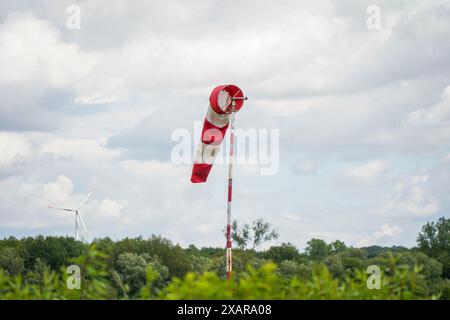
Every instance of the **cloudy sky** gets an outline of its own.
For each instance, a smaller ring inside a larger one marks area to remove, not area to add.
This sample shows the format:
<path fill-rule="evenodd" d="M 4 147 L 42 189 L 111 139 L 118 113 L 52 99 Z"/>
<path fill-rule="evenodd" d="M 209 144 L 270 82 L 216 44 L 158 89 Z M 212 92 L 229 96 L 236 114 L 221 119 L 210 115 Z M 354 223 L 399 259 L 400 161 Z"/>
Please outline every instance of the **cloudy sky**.
<path fill-rule="evenodd" d="M 203 119 L 211 90 L 218 84 L 235 83 L 243 89 L 249 100 L 237 116 L 237 126 L 241 129 L 280 134 L 271 146 L 279 152 L 279 170 L 273 175 L 261 175 L 262 163 L 236 165 L 233 218 L 249 223 L 260 216 L 277 228 L 281 236 L 279 242 L 291 242 L 302 248 L 311 237 L 318 237 L 328 241 L 339 239 L 356 246 L 376 244 L 413 246 L 421 224 L 450 215 L 450 0 L 388 0 L 248 1 L 128 1 L 114 0 L 20 1 L 0 2 L 0 237 L 38 235 L 73 235 L 73 217 L 47 209 L 47 205 L 75 206 L 95 186 L 95 192 L 83 211 L 91 236 L 117 239 L 128 236 L 160 234 L 184 245 L 193 243 L 199 246 L 225 245 L 221 232 L 226 220 L 226 164 L 214 166 L 207 184 L 190 184 L 191 165 L 174 163 L 170 153 L 176 144 L 170 136 L 179 129 L 192 133 L 192 144 L 200 138 L 194 134 L 194 127 Z M 80 29 L 73 21 L 75 9 L 80 8 Z"/>

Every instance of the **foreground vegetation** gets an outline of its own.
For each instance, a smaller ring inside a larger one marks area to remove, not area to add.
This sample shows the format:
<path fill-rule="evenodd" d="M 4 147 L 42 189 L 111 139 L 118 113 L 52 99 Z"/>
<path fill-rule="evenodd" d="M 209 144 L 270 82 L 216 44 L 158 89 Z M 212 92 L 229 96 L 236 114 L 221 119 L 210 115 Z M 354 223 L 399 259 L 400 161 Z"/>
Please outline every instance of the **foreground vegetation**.
<path fill-rule="evenodd" d="M 233 262 L 234 276 L 231 282 L 224 280 L 224 248 L 197 248 L 193 245 L 183 248 L 159 236 L 152 236 L 148 239 L 137 238 L 114 241 L 108 238 L 97 239 L 89 245 L 67 237 L 39 237 L 18 239 L 11 237 L 0 241 L 0 299 L 450 299 L 450 219 L 441 218 L 436 222 L 427 223 L 418 236 L 416 248 L 393 247 L 389 248 L 374 246 L 363 248 L 352 248 L 339 241 L 328 244 L 319 239 L 311 239 L 303 253 L 290 243 L 274 246 L 264 251 L 255 250 L 262 239 L 271 240 L 277 235 L 267 227 L 263 233 L 256 232 L 251 238 L 251 228 L 235 226 L 238 231 L 233 237 L 236 245 Z M 379 266 L 381 271 L 379 289 L 370 289 L 371 275 L 367 273 L 367 267 L 372 265 Z M 80 288 L 69 289 L 78 280 L 69 265 L 78 266 L 81 271 Z"/>

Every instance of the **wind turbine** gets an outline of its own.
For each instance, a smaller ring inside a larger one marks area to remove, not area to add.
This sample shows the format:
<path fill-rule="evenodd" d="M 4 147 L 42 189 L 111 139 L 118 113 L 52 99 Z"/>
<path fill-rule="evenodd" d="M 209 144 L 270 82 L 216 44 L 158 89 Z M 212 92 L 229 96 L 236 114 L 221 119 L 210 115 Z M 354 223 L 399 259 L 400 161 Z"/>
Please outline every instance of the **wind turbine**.
<path fill-rule="evenodd" d="M 88 194 L 80 203 L 75 209 L 58 207 L 48 206 L 48 208 L 62 211 L 70 212 L 74 212 L 75 224 L 75 240 L 79 240 L 78 223 L 79 220 L 84 231 L 86 236 L 89 236 L 84 220 L 81 214 L 80 210 L 86 203 L 91 196 L 94 191 L 93 188 Z"/>

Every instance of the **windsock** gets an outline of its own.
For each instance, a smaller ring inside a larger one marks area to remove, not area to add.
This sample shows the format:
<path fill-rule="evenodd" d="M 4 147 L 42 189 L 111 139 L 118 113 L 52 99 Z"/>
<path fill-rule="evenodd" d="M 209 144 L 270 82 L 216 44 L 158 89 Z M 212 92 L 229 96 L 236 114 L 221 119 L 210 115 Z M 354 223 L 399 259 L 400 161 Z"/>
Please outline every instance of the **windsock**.
<path fill-rule="evenodd" d="M 202 183 L 206 181 L 210 172 L 215 159 L 220 150 L 221 145 L 227 131 L 230 119 L 231 112 L 236 112 L 240 110 L 245 99 L 242 91 L 236 85 L 219 85 L 212 92 L 209 99 L 210 103 L 204 121 L 201 138 L 195 157 L 191 178 L 191 183 Z"/>

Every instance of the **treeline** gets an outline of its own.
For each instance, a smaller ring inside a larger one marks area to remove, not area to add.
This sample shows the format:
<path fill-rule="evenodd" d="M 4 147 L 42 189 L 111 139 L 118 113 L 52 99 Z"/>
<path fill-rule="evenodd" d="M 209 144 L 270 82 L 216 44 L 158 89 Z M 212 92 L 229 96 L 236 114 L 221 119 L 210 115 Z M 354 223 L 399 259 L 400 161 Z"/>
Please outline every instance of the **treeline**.
<path fill-rule="evenodd" d="M 198 248 L 194 245 L 184 248 L 160 236 L 130 238 L 114 241 L 108 238 L 97 239 L 88 244 L 66 237 L 32 237 L 17 239 L 13 237 L 0 240 L 0 299 L 104 299 L 139 298 L 213 299 L 217 298 L 252 299 L 260 298 L 277 299 L 409 299 L 421 298 L 450 299 L 450 219 L 442 218 L 435 222 L 427 223 L 417 237 L 416 248 L 371 246 L 363 248 L 350 247 L 340 240 L 329 243 L 319 239 L 311 239 L 303 252 L 289 242 L 264 250 L 256 250 L 260 244 L 278 237 L 268 224 L 258 219 L 252 226 L 239 226 L 235 221 L 233 238 L 236 248 L 233 252 L 233 280 L 230 284 L 225 279 L 224 248 Z M 71 265 L 78 265 L 82 271 L 81 289 L 72 291 L 65 285 L 69 276 L 66 268 Z M 367 267 L 373 265 L 381 269 L 381 284 L 379 289 L 369 288 L 366 283 L 369 276 Z"/>

